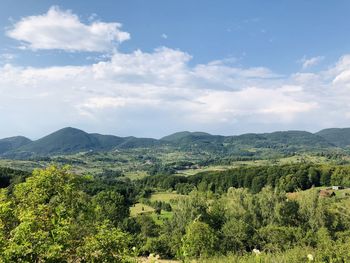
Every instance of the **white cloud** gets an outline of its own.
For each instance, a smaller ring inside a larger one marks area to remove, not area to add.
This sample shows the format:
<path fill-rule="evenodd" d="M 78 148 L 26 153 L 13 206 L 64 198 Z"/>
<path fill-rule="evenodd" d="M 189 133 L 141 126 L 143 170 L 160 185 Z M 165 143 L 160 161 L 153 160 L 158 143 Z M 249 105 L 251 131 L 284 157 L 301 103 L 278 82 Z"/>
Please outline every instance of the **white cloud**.
<path fill-rule="evenodd" d="M 324 60 L 324 57 L 322 56 L 315 56 L 317 57 L 313 57 L 308 59 L 305 57 L 300 60 L 300 61 L 302 64 L 302 68 L 305 69 L 310 68 L 310 67 L 318 65 L 318 64 Z"/>
<path fill-rule="evenodd" d="M 164 33 L 160 36 L 164 39 L 168 39 L 168 35 Z"/>
<path fill-rule="evenodd" d="M 12 28 L 7 31 L 7 35 L 23 43 L 22 47 L 34 50 L 44 50 L 55 49 L 69 51 L 103 52 L 112 50 L 117 44 L 129 39 L 130 37 L 129 33 L 120 30 L 122 25 L 119 23 L 107 23 L 98 21 L 94 21 L 89 24 L 85 24 L 81 22 L 78 16 L 69 11 L 62 10 L 57 7 L 51 7 L 46 14 L 34 16 L 24 17 L 18 22 L 14 24 Z"/>
<path fill-rule="evenodd" d="M 299 99 L 293 94 L 301 91 L 300 88 L 292 87 L 284 87 L 276 89 L 268 89 L 256 87 L 248 87 L 238 91 L 211 91 L 197 98 L 196 100 L 199 104 L 194 105 L 193 114 L 199 121 L 212 123 L 219 119 L 222 122 L 231 122 L 232 119 L 255 119 L 255 123 L 263 122 L 267 123 L 280 122 L 290 122 L 301 113 L 305 113 L 317 108 L 317 103 Z"/>
<path fill-rule="evenodd" d="M 0 58 L 2 61 L 7 63 L 11 61 L 16 58 L 16 55 L 12 53 L 2 53 L 4 54 L 0 54 Z"/>
<path fill-rule="evenodd" d="M 176 49 L 161 47 L 149 53 L 138 50 L 131 53 L 115 53 L 107 60 L 84 66 L 68 66 L 36 68 L 15 66 L 8 64 L 0 67 L 0 123 L 11 123 L 11 125 L 4 125 L 0 135 L 12 135 L 20 133 L 26 135 L 37 134 L 41 135 L 64 126 L 75 126 L 91 131 L 123 135 L 160 136 L 178 130 L 203 130 L 215 133 L 236 134 L 234 133 L 287 129 L 308 129 L 317 130 L 325 127 L 350 125 L 349 119 L 350 105 L 350 56 L 345 56 L 327 70 L 313 73 L 298 72 L 284 76 L 276 73 L 265 67 L 245 68 L 235 66 L 235 61 L 221 60 L 199 65 L 190 66 L 191 55 Z"/>

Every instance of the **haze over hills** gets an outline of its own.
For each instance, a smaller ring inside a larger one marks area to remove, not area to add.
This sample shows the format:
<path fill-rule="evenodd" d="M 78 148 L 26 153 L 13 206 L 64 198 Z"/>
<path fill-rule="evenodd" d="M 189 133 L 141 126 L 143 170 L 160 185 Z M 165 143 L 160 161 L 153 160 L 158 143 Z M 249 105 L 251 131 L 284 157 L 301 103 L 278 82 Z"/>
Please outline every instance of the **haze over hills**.
<path fill-rule="evenodd" d="M 202 132 L 188 132 L 190 131 L 179 132 L 166 136 L 160 139 L 128 137 L 122 137 L 92 133 L 91 134 L 75 128 L 67 127 L 50 134 L 40 139 L 34 141 L 22 136 L 0 139 L 0 156 L 5 157 L 20 156 L 24 157 L 34 155 L 45 156 L 61 154 L 70 154 L 85 151 L 110 151 L 120 149 L 124 149 L 158 147 L 173 147 L 187 151 L 192 150 L 202 150 L 215 152 L 228 153 L 237 152 L 243 149 L 255 148 L 256 149 L 269 149 L 294 151 L 332 149 L 337 148 L 344 148 L 350 145 L 350 128 L 339 129 L 337 128 L 327 129 L 314 133 L 303 131 L 282 131 L 257 134 L 253 133 L 234 136 L 229 136 L 213 135 Z"/>

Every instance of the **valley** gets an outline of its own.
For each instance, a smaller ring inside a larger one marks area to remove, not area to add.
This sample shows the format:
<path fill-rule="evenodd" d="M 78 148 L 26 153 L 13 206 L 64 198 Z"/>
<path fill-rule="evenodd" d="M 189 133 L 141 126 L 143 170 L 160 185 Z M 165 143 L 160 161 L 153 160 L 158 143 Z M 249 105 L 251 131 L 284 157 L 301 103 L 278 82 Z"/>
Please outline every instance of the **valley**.
<path fill-rule="evenodd" d="M 26 239 L 14 241 L 12 235 L 34 219 L 41 223 L 29 231 L 42 235 L 44 243 L 53 249 L 58 244 L 70 247 L 74 252 L 60 252 L 55 256 L 42 252 L 42 257 L 62 259 L 73 256 L 74 260 L 88 256 L 96 249 L 103 252 L 103 257 L 116 259 L 100 245 L 105 244 L 110 249 L 127 236 L 128 243 L 123 242 L 117 247 L 124 247 L 120 261 L 165 262 L 173 260 L 194 260 L 198 262 L 254 262 L 259 259 L 263 262 L 303 262 L 311 255 L 320 263 L 335 256 L 324 247 L 336 246 L 334 253 L 342 253 L 341 259 L 350 257 L 346 251 L 348 239 L 344 237 L 350 229 L 350 191 L 350 160 L 348 140 L 350 129 L 328 129 L 315 134 L 299 131 L 292 131 L 232 136 L 220 136 L 197 132 L 181 132 L 159 139 L 108 136 L 96 134 L 89 134 L 75 128 L 65 128 L 33 142 L 20 136 L 0 140 L 0 167 L 1 205 L 12 204 L 0 213 L 0 221 L 9 229 L 2 232 L 6 244 L 3 251 L 8 258 L 17 258 L 7 249 L 27 249 L 23 242 L 40 242 Z M 58 231 L 68 219 L 69 238 L 60 241 L 45 235 L 46 225 L 53 231 Z M 86 232 L 86 237 L 75 246 L 66 242 L 79 241 L 73 236 L 75 230 Z M 18 218 L 17 213 L 34 213 L 32 218 Z M 39 204 L 48 213 L 46 218 L 41 218 L 42 209 L 33 209 Z M 86 242 L 91 239 L 97 247 L 93 248 Z M 339 186 L 346 189 L 332 190 L 332 186 Z M 71 212 L 53 212 L 63 208 Z M 104 232 L 107 227 L 116 232 Z M 90 231 L 84 228 L 90 225 Z M 100 235 L 107 235 L 105 240 Z M 6 222 L 8 216 L 13 218 Z M 82 208 L 73 209 L 77 205 Z"/>

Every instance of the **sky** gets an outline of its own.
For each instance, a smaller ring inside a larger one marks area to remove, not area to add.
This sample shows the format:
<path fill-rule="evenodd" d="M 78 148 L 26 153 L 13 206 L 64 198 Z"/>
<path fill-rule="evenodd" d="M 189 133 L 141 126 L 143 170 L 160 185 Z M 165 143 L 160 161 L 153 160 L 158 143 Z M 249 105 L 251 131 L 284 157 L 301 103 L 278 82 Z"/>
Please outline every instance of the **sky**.
<path fill-rule="evenodd" d="M 205 131 L 213 134 L 232 135 L 253 132 L 259 133 L 280 130 L 304 130 L 315 132 L 325 127 L 350 127 L 350 44 L 349 1 L 301 0 L 286 1 L 276 0 L 265 1 L 253 0 L 232 1 L 228 0 L 183 0 L 171 1 L 157 0 L 101 1 L 1 0 L 0 8 L 0 138 L 21 135 L 36 139 L 58 129 L 69 126 L 104 134 L 158 138 L 179 131 Z"/>

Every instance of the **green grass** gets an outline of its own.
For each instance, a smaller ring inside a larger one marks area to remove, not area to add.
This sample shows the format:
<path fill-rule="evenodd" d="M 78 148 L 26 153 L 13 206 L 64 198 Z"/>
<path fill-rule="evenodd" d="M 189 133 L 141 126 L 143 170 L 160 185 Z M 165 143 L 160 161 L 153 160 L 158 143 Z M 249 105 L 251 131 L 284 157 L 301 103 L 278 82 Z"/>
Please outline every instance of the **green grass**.
<path fill-rule="evenodd" d="M 134 217 L 141 214 L 150 214 L 154 212 L 154 209 L 151 207 L 147 205 L 139 203 L 138 203 L 131 207 L 130 208 L 130 214 L 133 218 Z"/>
<path fill-rule="evenodd" d="M 141 179 L 147 176 L 148 175 L 147 172 L 143 171 L 132 171 L 128 172 L 125 172 L 124 174 L 126 178 L 128 178 L 132 180 L 136 180 Z"/>
<path fill-rule="evenodd" d="M 234 255 L 234 254 L 227 256 L 218 256 L 205 259 L 205 258 L 192 261 L 190 262 L 197 263 L 214 263 L 218 262 L 223 263 L 282 263 L 311 262 L 315 262 L 319 263 L 324 261 L 318 260 L 316 252 L 314 249 L 307 247 L 297 247 L 283 252 L 273 253 L 266 253 L 262 252 L 260 255 L 256 255 L 253 253 L 247 253 L 244 255 Z M 316 259 L 313 261 L 309 261 L 307 257 L 308 254 L 312 255 Z"/>
<path fill-rule="evenodd" d="M 142 203 L 138 203 L 131 207 L 130 208 L 130 214 L 133 218 L 134 217 L 141 214 L 147 214 L 151 216 L 155 222 L 156 224 L 161 225 L 163 224 L 165 220 L 172 218 L 174 212 L 161 210 L 161 211 L 160 215 L 155 213 L 155 209 L 150 206 L 147 205 Z M 176 205 L 173 201 L 179 198 L 183 197 L 183 195 L 180 195 L 174 192 L 157 192 L 159 193 L 155 193 L 148 199 L 153 202 L 158 201 L 160 201 L 170 203 L 174 206 Z"/>
<path fill-rule="evenodd" d="M 310 162 L 312 163 L 323 164 L 332 163 L 332 161 L 324 157 L 307 154 L 301 154 L 297 155 L 288 157 L 273 159 L 252 160 L 248 161 L 237 161 L 233 162 L 229 165 L 212 165 L 203 167 L 196 169 L 189 169 L 178 171 L 178 175 L 189 176 L 202 172 L 213 171 L 222 171 L 243 166 L 257 166 L 276 165 L 293 164 L 302 163 L 306 163 Z"/>
<path fill-rule="evenodd" d="M 159 192 L 152 194 L 152 196 L 150 197 L 150 201 L 154 202 L 156 201 L 160 201 L 164 202 L 171 203 L 172 200 L 175 200 L 179 198 L 183 197 L 183 195 L 178 194 L 175 192 Z"/>
<path fill-rule="evenodd" d="M 155 223 L 159 225 L 163 225 L 164 221 L 172 218 L 173 214 L 173 212 L 166 211 L 162 210 L 160 215 L 157 214 L 153 212 L 151 215 L 151 216 L 155 222 Z"/>

